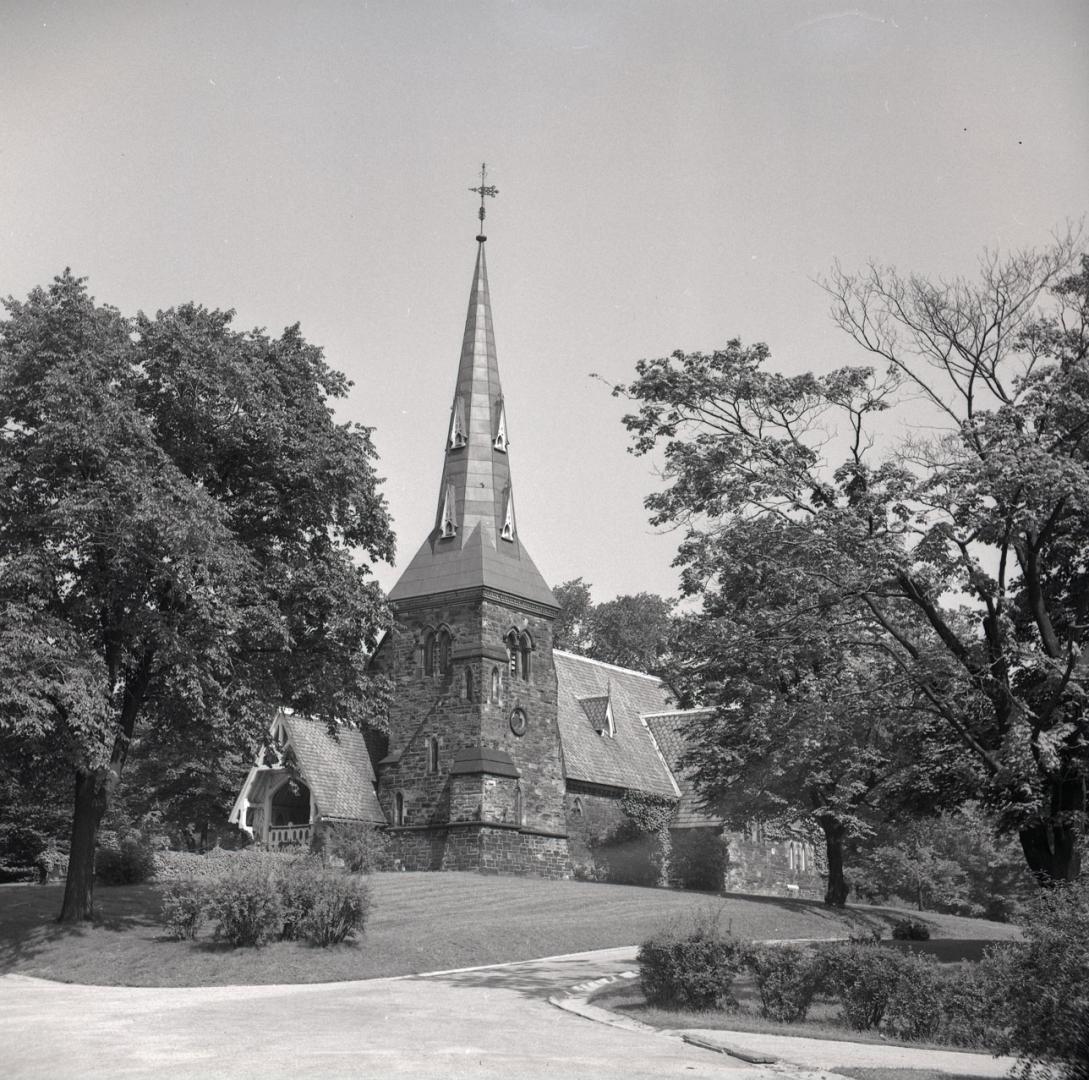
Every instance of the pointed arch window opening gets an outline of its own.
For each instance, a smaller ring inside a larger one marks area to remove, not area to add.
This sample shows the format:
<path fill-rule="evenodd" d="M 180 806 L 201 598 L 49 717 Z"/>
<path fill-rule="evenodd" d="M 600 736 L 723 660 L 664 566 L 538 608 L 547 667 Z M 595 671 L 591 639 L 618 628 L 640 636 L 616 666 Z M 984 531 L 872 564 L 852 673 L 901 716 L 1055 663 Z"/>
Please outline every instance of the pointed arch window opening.
<path fill-rule="evenodd" d="M 467 428 L 465 416 L 464 396 L 458 394 L 455 398 L 452 412 L 450 432 L 448 446 L 451 450 L 462 448 L 467 444 Z"/>
<path fill-rule="evenodd" d="M 405 800 L 403 792 L 399 791 L 395 794 L 394 807 L 394 822 L 395 826 L 403 826 L 405 823 Z"/>
<path fill-rule="evenodd" d="M 495 450 L 503 453 L 507 452 L 509 443 L 508 439 L 505 412 L 505 406 L 502 396 L 497 401 L 497 408 L 498 414 L 493 446 Z"/>
<path fill-rule="evenodd" d="M 521 679 L 528 682 L 531 675 L 531 656 L 533 648 L 532 640 L 527 633 L 523 633 L 520 637 L 519 642 L 519 671 Z"/>
<path fill-rule="evenodd" d="M 474 702 L 474 682 L 472 669 L 467 666 L 464 670 L 463 696 L 466 701 L 470 703 Z"/>
<path fill-rule="evenodd" d="M 513 817 L 515 825 L 522 826 L 524 823 L 524 803 L 522 787 L 520 781 L 515 783 L 513 802 Z"/>
<path fill-rule="evenodd" d="M 443 507 L 440 524 L 440 536 L 445 539 L 457 537 L 456 512 L 456 493 L 453 483 L 448 483 L 445 488 Z"/>
<path fill-rule="evenodd" d="M 501 703 L 501 678 L 498 666 L 492 668 L 490 687 L 490 696 L 489 700 L 493 703 Z"/>
<path fill-rule="evenodd" d="M 446 627 L 442 627 L 437 636 L 437 656 L 438 674 L 447 675 L 452 671 L 451 654 L 451 636 L 449 631 Z"/>
<path fill-rule="evenodd" d="M 439 741 L 437 737 L 433 736 L 429 738 L 427 745 L 427 773 L 433 775 L 438 773 L 439 769 Z"/>
<path fill-rule="evenodd" d="M 423 663 L 424 665 L 424 674 L 428 676 L 435 674 L 436 636 L 434 630 L 428 629 L 425 636 L 424 643 Z"/>

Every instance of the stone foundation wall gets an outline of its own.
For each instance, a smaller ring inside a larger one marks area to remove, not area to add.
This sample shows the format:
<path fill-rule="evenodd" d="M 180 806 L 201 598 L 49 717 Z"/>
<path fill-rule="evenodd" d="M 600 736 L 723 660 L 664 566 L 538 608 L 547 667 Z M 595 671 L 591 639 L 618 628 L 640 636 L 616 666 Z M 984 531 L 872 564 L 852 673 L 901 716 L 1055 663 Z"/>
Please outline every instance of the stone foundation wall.
<path fill-rule="evenodd" d="M 524 875 L 558 879 L 571 877 L 571 861 L 566 837 L 524 831 L 495 824 L 476 822 L 436 828 L 390 829 L 392 854 L 406 870 L 464 870 L 499 874 Z"/>

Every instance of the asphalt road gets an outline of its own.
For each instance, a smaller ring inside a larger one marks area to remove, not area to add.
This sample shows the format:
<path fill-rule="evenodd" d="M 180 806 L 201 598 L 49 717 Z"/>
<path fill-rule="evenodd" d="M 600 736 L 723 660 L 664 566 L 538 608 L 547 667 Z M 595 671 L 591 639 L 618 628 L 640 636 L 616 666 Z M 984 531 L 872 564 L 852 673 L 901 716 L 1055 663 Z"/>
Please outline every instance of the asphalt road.
<path fill-rule="evenodd" d="M 596 1080 L 677 1077 L 736 1077 L 740 1080 L 764 1080 L 768 1071 L 661 1035 L 612 1028 L 557 1009 L 546 998 L 585 980 L 631 968 L 630 949 L 588 954 L 456 973 L 345 983 L 247 987 L 161 988 L 93 987 L 55 983 L 17 975 L 0 977 L 0 1073 L 8 1080 L 180 1078 L 384 1077 L 584 1077 Z"/>

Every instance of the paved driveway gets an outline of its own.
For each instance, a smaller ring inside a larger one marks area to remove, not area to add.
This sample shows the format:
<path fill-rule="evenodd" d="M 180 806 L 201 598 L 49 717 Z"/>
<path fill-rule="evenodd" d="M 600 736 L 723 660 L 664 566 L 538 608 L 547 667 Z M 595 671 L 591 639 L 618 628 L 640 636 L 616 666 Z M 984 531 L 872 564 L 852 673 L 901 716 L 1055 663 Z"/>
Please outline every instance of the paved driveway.
<path fill-rule="evenodd" d="M 585 1020 L 548 1005 L 546 998 L 584 980 L 630 968 L 633 949 L 605 952 L 442 975 L 314 985 L 148 989 L 67 985 L 14 975 L 0 977 L 0 1072 L 9 1080 L 64 1080 L 68 1078 L 166 1078 L 373 1077 L 538 1077 L 635 1078 L 735 1076 L 740 1080 L 758 1080 L 768 1072 L 664 1036 L 621 1030 Z"/>

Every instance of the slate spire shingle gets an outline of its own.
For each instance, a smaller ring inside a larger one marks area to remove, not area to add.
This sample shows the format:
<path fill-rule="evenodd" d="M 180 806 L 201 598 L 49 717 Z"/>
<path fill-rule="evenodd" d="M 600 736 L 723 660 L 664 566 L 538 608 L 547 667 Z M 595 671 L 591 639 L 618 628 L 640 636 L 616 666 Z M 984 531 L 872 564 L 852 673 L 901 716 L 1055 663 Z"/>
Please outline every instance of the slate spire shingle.
<path fill-rule="evenodd" d="M 480 236 L 450 417 L 445 437 L 444 458 L 433 530 L 389 594 L 392 602 L 484 585 L 541 604 L 557 607 L 556 600 L 524 547 L 514 525 L 513 495 L 504 400 L 499 378 L 486 267 L 484 236 Z"/>

